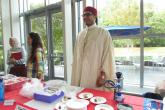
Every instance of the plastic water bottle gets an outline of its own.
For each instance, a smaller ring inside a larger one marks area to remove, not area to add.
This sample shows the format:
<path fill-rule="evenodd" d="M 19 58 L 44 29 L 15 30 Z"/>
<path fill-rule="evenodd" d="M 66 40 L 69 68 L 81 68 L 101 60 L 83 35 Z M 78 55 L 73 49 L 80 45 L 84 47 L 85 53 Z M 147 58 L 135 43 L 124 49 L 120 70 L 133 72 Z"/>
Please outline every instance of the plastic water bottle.
<path fill-rule="evenodd" d="M 0 79 L 0 102 L 3 102 L 4 100 L 4 84 L 3 79 Z"/>
<path fill-rule="evenodd" d="M 165 96 L 163 99 L 163 110 L 165 110 Z"/>

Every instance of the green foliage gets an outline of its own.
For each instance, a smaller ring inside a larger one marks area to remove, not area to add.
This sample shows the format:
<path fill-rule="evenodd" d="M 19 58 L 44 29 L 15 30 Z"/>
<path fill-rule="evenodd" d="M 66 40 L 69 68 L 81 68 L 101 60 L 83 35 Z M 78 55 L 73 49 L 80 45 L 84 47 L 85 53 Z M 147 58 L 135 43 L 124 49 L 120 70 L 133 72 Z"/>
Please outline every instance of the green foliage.
<path fill-rule="evenodd" d="M 0 71 L 4 71 L 4 60 L 3 51 L 3 47 L 0 47 Z"/>
<path fill-rule="evenodd" d="M 44 48 L 46 48 L 45 50 L 47 54 L 47 44 L 46 30 L 46 18 L 44 17 L 39 17 L 37 18 L 31 19 L 32 29 L 33 33 L 34 32 L 40 33 L 38 34 L 40 35 L 43 42 Z"/>
<path fill-rule="evenodd" d="M 106 2 L 107 6 L 104 7 L 103 10 L 100 10 L 100 14 L 99 18 L 101 18 L 100 23 L 99 21 L 99 25 L 103 26 L 116 25 L 139 25 L 139 7 L 135 1 L 136 0 L 124 0 L 124 3 L 123 0 L 110 0 Z"/>
<path fill-rule="evenodd" d="M 135 0 L 107 0 L 107 5 L 98 13 L 100 14 L 99 19 L 99 25 L 103 26 L 110 26 L 119 25 L 119 26 L 123 25 L 127 26 L 131 25 L 140 25 L 140 13 L 139 1 Z M 165 33 L 164 31 L 165 29 L 165 25 L 164 27 L 165 21 L 165 10 L 157 12 L 155 9 L 154 4 L 150 3 L 145 3 L 144 8 L 144 20 L 145 26 L 149 26 L 152 28 L 146 31 L 145 30 L 145 34 Z M 165 40 L 160 38 L 160 39 L 151 38 L 145 37 L 144 41 L 146 46 L 148 47 L 165 46 Z M 118 47 L 125 47 L 131 44 L 128 44 L 127 40 L 123 40 L 117 40 L 113 41 L 115 46 Z M 132 39 L 132 45 L 136 47 L 139 47 L 140 45 L 140 40 L 138 39 Z"/>
<path fill-rule="evenodd" d="M 0 46 L 0 71 L 4 71 L 4 61 L 3 50 L 3 46 Z M 3 41 L 2 32 L 2 27 L 1 14 L 0 16 L 0 45 L 2 45 L 2 39 Z"/>
<path fill-rule="evenodd" d="M 2 45 L 2 40 L 4 39 L 2 38 L 2 22 L 0 17 L 0 45 Z M 1 17 L 1 16 L 0 16 Z"/>
<path fill-rule="evenodd" d="M 63 37 L 63 13 L 61 12 L 57 13 L 52 14 L 52 37 L 53 35 L 52 40 L 54 52 L 55 57 L 56 55 L 55 61 L 56 66 L 58 64 L 62 64 L 63 60 L 63 42 L 64 44 Z M 48 45 L 47 47 L 47 43 L 46 28 L 46 18 L 44 17 L 37 17 L 39 18 L 35 18 L 31 20 L 32 22 L 32 31 L 39 33 L 42 38 L 44 45 L 46 49 L 45 50 L 47 54 Z"/>
<path fill-rule="evenodd" d="M 131 39 L 125 39 L 121 40 L 113 40 L 113 43 L 115 47 L 129 47 L 133 45 L 133 40 Z"/>
<path fill-rule="evenodd" d="M 159 38 L 145 38 L 144 41 L 144 46 L 147 47 L 164 47 L 165 45 L 165 39 Z"/>
<path fill-rule="evenodd" d="M 61 51 L 59 52 L 63 53 L 63 42 L 64 44 L 63 39 L 63 14 L 64 13 L 61 12 L 53 14 L 52 19 L 53 27 L 53 31 L 52 29 L 53 33 L 53 37 L 54 39 L 53 38 L 54 44 L 54 46 L 56 51 Z"/>

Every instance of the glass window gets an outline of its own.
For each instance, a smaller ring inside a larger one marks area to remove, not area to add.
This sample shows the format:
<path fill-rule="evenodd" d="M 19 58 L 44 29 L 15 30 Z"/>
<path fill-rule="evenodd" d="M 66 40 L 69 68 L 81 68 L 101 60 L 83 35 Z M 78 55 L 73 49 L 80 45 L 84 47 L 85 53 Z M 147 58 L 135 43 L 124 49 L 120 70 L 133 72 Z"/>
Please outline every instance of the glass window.
<path fill-rule="evenodd" d="M 93 0 L 86 0 L 86 6 L 93 6 Z"/>
<path fill-rule="evenodd" d="M 18 0 L 20 13 L 26 12 L 28 9 L 28 0 Z"/>
<path fill-rule="evenodd" d="M 44 16 L 40 16 L 42 17 L 38 17 L 30 19 L 31 21 L 31 31 L 34 32 L 38 33 L 41 37 L 43 41 L 44 45 L 44 47 L 45 45 L 47 49 L 47 43 L 46 30 L 46 17 Z"/>
<path fill-rule="evenodd" d="M 154 37 L 152 38 L 145 38 L 144 43 L 144 85 L 149 86 L 154 86 L 161 81 L 165 79 L 164 70 L 165 72 L 165 51 L 163 51 L 165 48 L 165 36 L 164 34 L 164 38 L 160 38 L 159 36 L 155 36 L 155 39 Z"/>
<path fill-rule="evenodd" d="M 151 27 L 151 29 L 146 32 L 150 34 L 161 33 L 165 33 L 165 25 L 164 27 L 165 21 L 165 6 L 164 8 L 165 1 L 163 0 L 144 0 L 144 24 Z"/>
<path fill-rule="evenodd" d="M 117 26 L 115 25 L 124 26 L 130 26 L 134 25 L 139 26 L 140 18 L 139 13 L 140 15 L 139 11 L 140 13 L 139 2 L 140 4 L 139 0 L 105 0 L 103 1 L 99 0 L 97 1 L 98 3 L 96 4 L 100 4 L 98 6 L 98 11 L 99 17 L 98 15 L 99 21 L 99 25 L 104 26 Z"/>
<path fill-rule="evenodd" d="M 48 55 L 47 49 L 48 50 L 47 46 L 49 46 L 47 44 L 48 40 L 47 42 L 46 29 L 46 17 L 44 16 L 40 16 L 42 17 L 38 17 L 32 18 L 30 19 L 31 23 L 31 32 L 35 32 L 39 34 L 40 35 L 43 42 L 44 51 L 46 55 L 47 57 Z M 46 72 L 45 76 L 48 76 L 48 68 L 46 63 Z"/>
<path fill-rule="evenodd" d="M 116 67 L 117 72 L 122 72 L 123 74 L 124 80 L 124 84 L 133 85 L 139 85 L 140 81 L 140 47 L 136 45 L 140 43 L 140 40 L 137 38 L 134 39 L 115 39 L 113 40 L 114 46 L 115 47 L 114 50 L 115 59 Z"/>
<path fill-rule="evenodd" d="M 59 13 L 53 13 L 52 16 L 52 33 L 53 37 L 52 35 L 53 43 L 53 55 L 56 57 L 52 60 L 54 60 L 54 75 L 55 77 L 64 78 L 64 44 L 62 43 L 64 43 L 63 39 L 64 41 L 63 34 L 63 13 L 61 12 L 57 12 Z"/>
<path fill-rule="evenodd" d="M 25 0 L 18 0 L 19 2 L 19 7 L 20 13 L 23 13 L 24 11 L 23 7 L 24 9 L 24 3 L 23 5 L 24 1 Z"/>
<path fill-rule="evenodd" d="M 144 24 L 151 27 L 152 28 L 145 32 L 144 41 L 144 85 L 149 86 L 154 86 L 160 81 L 164 80 L 165 78 L 164 74 L 165 66 L 165 52 L 163 51 L 161 51 L 165 49 L 165 26 L 164 28 L 165 20 L 165 6 L 164 8 L 165 1 L 163 0 L 144 0 Z"/>
<path fill-rule="evenodd" d="M 28 10 L 31 10 L 43 7 L 45 6 L 45 0 L 29 0 L 27 1 L 28 3 Z"/>
<path fill-rule="evenodd" d="M 3 46 L 3 42 L 2 29 L 2 25 L 1 12 L 0 14 L 0 74 L 3 73 L 4 73 L 4 55 Z"/>
<path fill-rule="evenodd" d="M 140 40 L 138 36 L 134 35 L 132 36 L 118 36 L 118 38 L 113 39 L 114 47 L 114 51 L 116 66 L 116 70 L 123 73 L 124 80 L 124 84 L 129 84 L 139 85 L 140 81 Z M 106 0 L 102 1 L 98 0 L 97 2 L 98 14 L 98 25 L 103 26 L 101 27 L 116 26 L 139 26 L 140 22 L 140 18 L 139 14 L 140 10 L 140 5 L 139 7 L 140 1 L 138 0 Z M 115 37 L 113 36 L 112 36 L 113 38 Z M 131 76 L 131 80 L 130 78 Z"/>
<path fill-rule="evenodd" d="M 81 15 L 83 14 L 83 1 L 79 1 L 81 2 L 75 2 L 75 11 L 76 23 L 76 27 L 77 31 L 76 29 L 76 36 L 78 33 L 79 32 L 83 29 L 83 19 Z"/>
<path fill-rule="evenodd" d="M 63 1 L 61 0 L 47 0 L 48 5 L 52 4 Z"/>

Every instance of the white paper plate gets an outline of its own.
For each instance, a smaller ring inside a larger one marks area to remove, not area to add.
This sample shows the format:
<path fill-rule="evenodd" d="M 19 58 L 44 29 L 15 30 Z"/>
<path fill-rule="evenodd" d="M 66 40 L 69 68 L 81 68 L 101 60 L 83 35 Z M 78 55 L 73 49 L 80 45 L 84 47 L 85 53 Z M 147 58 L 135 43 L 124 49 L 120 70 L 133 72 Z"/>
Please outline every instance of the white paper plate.
<path fill-rule="evenodd" d="M 93 97 L 93 94 L 89 92 L 82 92 L 84 93 L 80 93 L 78 96 L 79 98 L 84 99 L 89 99 Z"/>
<path fill-rule="evenodd" d="M 99 104 L 101 105 L 96 105 L 95 108 L 95 110 L 114 110 L 112 106 L 105 104 Z"/>
<path fill-rule="evenodd" d="M 71 100 L 66 103 L 67 109 L 71 110 L 74 109 L 72 110 L 76 110 L 79 109 L 77 110 L 81 109 L 79 110 L 86 108 L 88 107 L 86 106 L 90 103 L 89 102 L 88 100 L 80 99 L 73 99 Z"/>
<path fill-rule="evenodd" d="M 106 98 L 98 96 L 91 98 L 90 101 L 95 104 L 102 104 L 106 102 Z"/>

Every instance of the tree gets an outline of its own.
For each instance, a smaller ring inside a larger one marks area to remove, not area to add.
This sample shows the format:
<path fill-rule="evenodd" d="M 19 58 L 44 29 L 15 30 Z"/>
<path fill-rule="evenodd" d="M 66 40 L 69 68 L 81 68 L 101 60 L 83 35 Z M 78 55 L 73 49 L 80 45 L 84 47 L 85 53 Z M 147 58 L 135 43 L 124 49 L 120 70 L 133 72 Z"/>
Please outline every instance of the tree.
<path fill-rule="evenodd" d="M 2 27 L 1 14 L 0 16 L 0 46 L 1 44 L 0 49 L 0 71 L 4 71 L 4 62 L 3 49 L 3 45 L 2 47 L 3 44 L 2 39 L 3 41 L 2 31 Z"/>
<path fill-rule="evenodd" d="M 135 0 L 107 0 L 107 4 L 103 9 L 98 12 L 100 13 L 99 20 L 99 24 L 102 26 L 112 26 L 116 25 L 120 26 L 125 25 L 123 26 L 136 25 L 140 25 L 140 14 L 139 1 Z M 144 8 L 145 9 L 144 16 L 144 25 L 150 26 L 152 28 L 147 31 L 145 31 L 145 34 L 158 33 L 164 33 L 165 27 L 164 28 L 165 20 L 165 10 L 160 12 L 156 12 L 154 9 L 154 4 L 150 3 L 145 3 Z M 164 46 L 165 44 L 165 39 L 158 39 L 154 40 L 154 38 L 149 38 L 145 37 L 144 42 L 145 40 L 145 46 L 151 46 L 149 47 L 158 46 Z M 125 47 L 126 43 L 127 45 L 128 43 L 128 40 L 114 40 L 114 45 L 118 47 L 121 46 L 121 47 Z M 140 43 L 139 39 L 130 39 L 132 42 L 132 45 L 140 47 Z"/>

